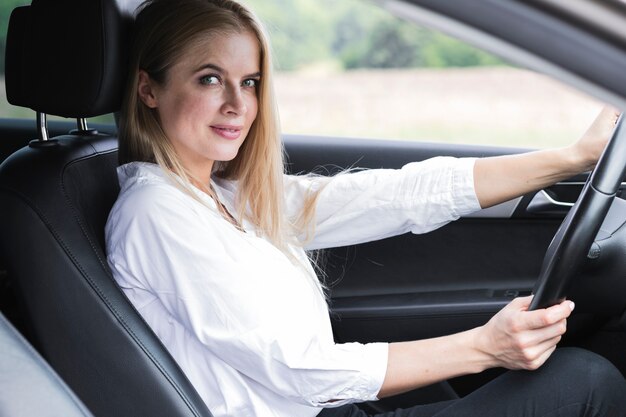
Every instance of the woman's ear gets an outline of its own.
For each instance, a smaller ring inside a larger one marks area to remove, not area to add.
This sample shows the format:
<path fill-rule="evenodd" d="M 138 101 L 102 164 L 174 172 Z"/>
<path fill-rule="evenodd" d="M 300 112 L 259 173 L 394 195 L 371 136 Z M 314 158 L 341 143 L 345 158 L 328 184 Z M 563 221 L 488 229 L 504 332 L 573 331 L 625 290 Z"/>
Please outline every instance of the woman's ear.
<path fill-rule="evenodd" d="M 155 90 L 154 83 L 146 71 L 140 69 L 138 80 L 138 95 L 140 99 L 147 107 L 152 108 L 158 108 L 158 102 Z"/>

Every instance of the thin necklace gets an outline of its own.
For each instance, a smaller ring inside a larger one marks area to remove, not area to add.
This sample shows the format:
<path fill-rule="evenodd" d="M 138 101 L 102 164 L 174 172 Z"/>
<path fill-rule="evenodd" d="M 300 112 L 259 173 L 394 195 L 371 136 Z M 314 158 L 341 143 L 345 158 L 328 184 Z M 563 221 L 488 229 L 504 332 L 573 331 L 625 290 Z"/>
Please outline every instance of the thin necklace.
<path fill-rule="evenodd" d="M 209 195 L 215 202 L 220 213 L 220 214 L 236 228 L 240 231 L 245 232 L 245 230 L 242 226 L 234 217 L 220 200 L 217 193 L 213 187 L 211 183 L 209 183 Z"/>

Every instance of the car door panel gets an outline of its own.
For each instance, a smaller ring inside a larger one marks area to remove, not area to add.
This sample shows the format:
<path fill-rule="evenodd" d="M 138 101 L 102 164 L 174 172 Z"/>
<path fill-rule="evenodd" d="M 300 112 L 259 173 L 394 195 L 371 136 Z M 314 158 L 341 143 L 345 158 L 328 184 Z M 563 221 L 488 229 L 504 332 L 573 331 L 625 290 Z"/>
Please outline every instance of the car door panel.
<path fill-rule="evenodd" d="M 361 341 L 384 340 L 404 340 L 438 336 L 480 325 L 516 296 L 528 294 L 533 287 L 545 251 L 560 222 L 538 220 L 462 220 L 425 235 L 404 235 L 354 247 L 329 250 L 326 272 L 332 287 L 332 309 L 338 315 L 335 325 L 338 338 L 345 341 L 359 336 L 357 326 L 369 334 L 373 321 L 380 320 L 380 331 L 372 334 L 376 339 L 355 339 Z M 416 318 L 415 324 L 407 318 Z M 394 320 L 392 327 L 388 320 Z"/>

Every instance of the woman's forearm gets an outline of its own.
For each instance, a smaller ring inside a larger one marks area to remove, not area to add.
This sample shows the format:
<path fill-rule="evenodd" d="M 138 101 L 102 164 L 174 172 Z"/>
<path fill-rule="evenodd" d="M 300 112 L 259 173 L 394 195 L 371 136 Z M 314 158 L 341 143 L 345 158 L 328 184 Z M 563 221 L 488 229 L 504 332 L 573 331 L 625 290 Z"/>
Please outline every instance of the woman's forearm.
<path fill-rule="evenodd" d="M 493 366 L 487 355 L 475 348 L 474 338 L 477 337 L 477 329 L 442 337 L 408 342 L 390 343 L 387 372 L 383 385 L 378 395 L 379 398 L 387 397 L 444 380 L 462 375 L 480 372 L 488 367 Z"/>
<path fill-rule="evenodd" d="M 576 143 L 564 148 L 544 150 L 522 154 L 477 159 L 474 170 L 474 178 L 475 190 L 481 207 L 486 208 L 540 189 L 577 174 L 593 168 L 612 133 L 618 114 L 613 108 L 605 107 L 582 137 Z"/>
<path fill-rule="evenodd" d="M 553 184 L 584 171 L 589 165 L 578 158 L 567 148 L 538 151 L 523 154 L 477 159 L 474 169 L 474 181 L 476 194 L 480 204 L 484 208 L 492 206 Z"/>
<path fill-rule="evenodd" d="M 458 376 L 479 372 L 494 367 L 534 370 L 541 366 L 554 350 L 566 330 L 566 321 L 574 307 L 572 302 L 566 301 L 546 309 L 527 311 L 533 296 L 515 299 L 501 310 L 484 325 L 474 329 L 444 337 L 407 342 L 391 343 L 389 347 L 387 369 L 384 381 L 378 394 L 379 398 L 390 396 Z"/>

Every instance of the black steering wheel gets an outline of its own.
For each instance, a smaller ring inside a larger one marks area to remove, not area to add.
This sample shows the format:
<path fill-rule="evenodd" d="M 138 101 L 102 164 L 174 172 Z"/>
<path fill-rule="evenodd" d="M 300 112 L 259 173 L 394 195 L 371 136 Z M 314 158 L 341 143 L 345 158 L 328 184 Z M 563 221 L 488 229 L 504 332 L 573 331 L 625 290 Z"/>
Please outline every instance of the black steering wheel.
<path fill-rule="evenodd" d="M 531 310 L 549 307 L 564 300 L 572 279 L 584 262 L 619 189 L 626 171 L 626 128 L 623 124 L 623 116 L 620 116 L 609 142 L 575 204 L 571 209 L 556 233 L 546 252 L 538 279 L 533 290 L 534 297 L 529 308 Z"/>

